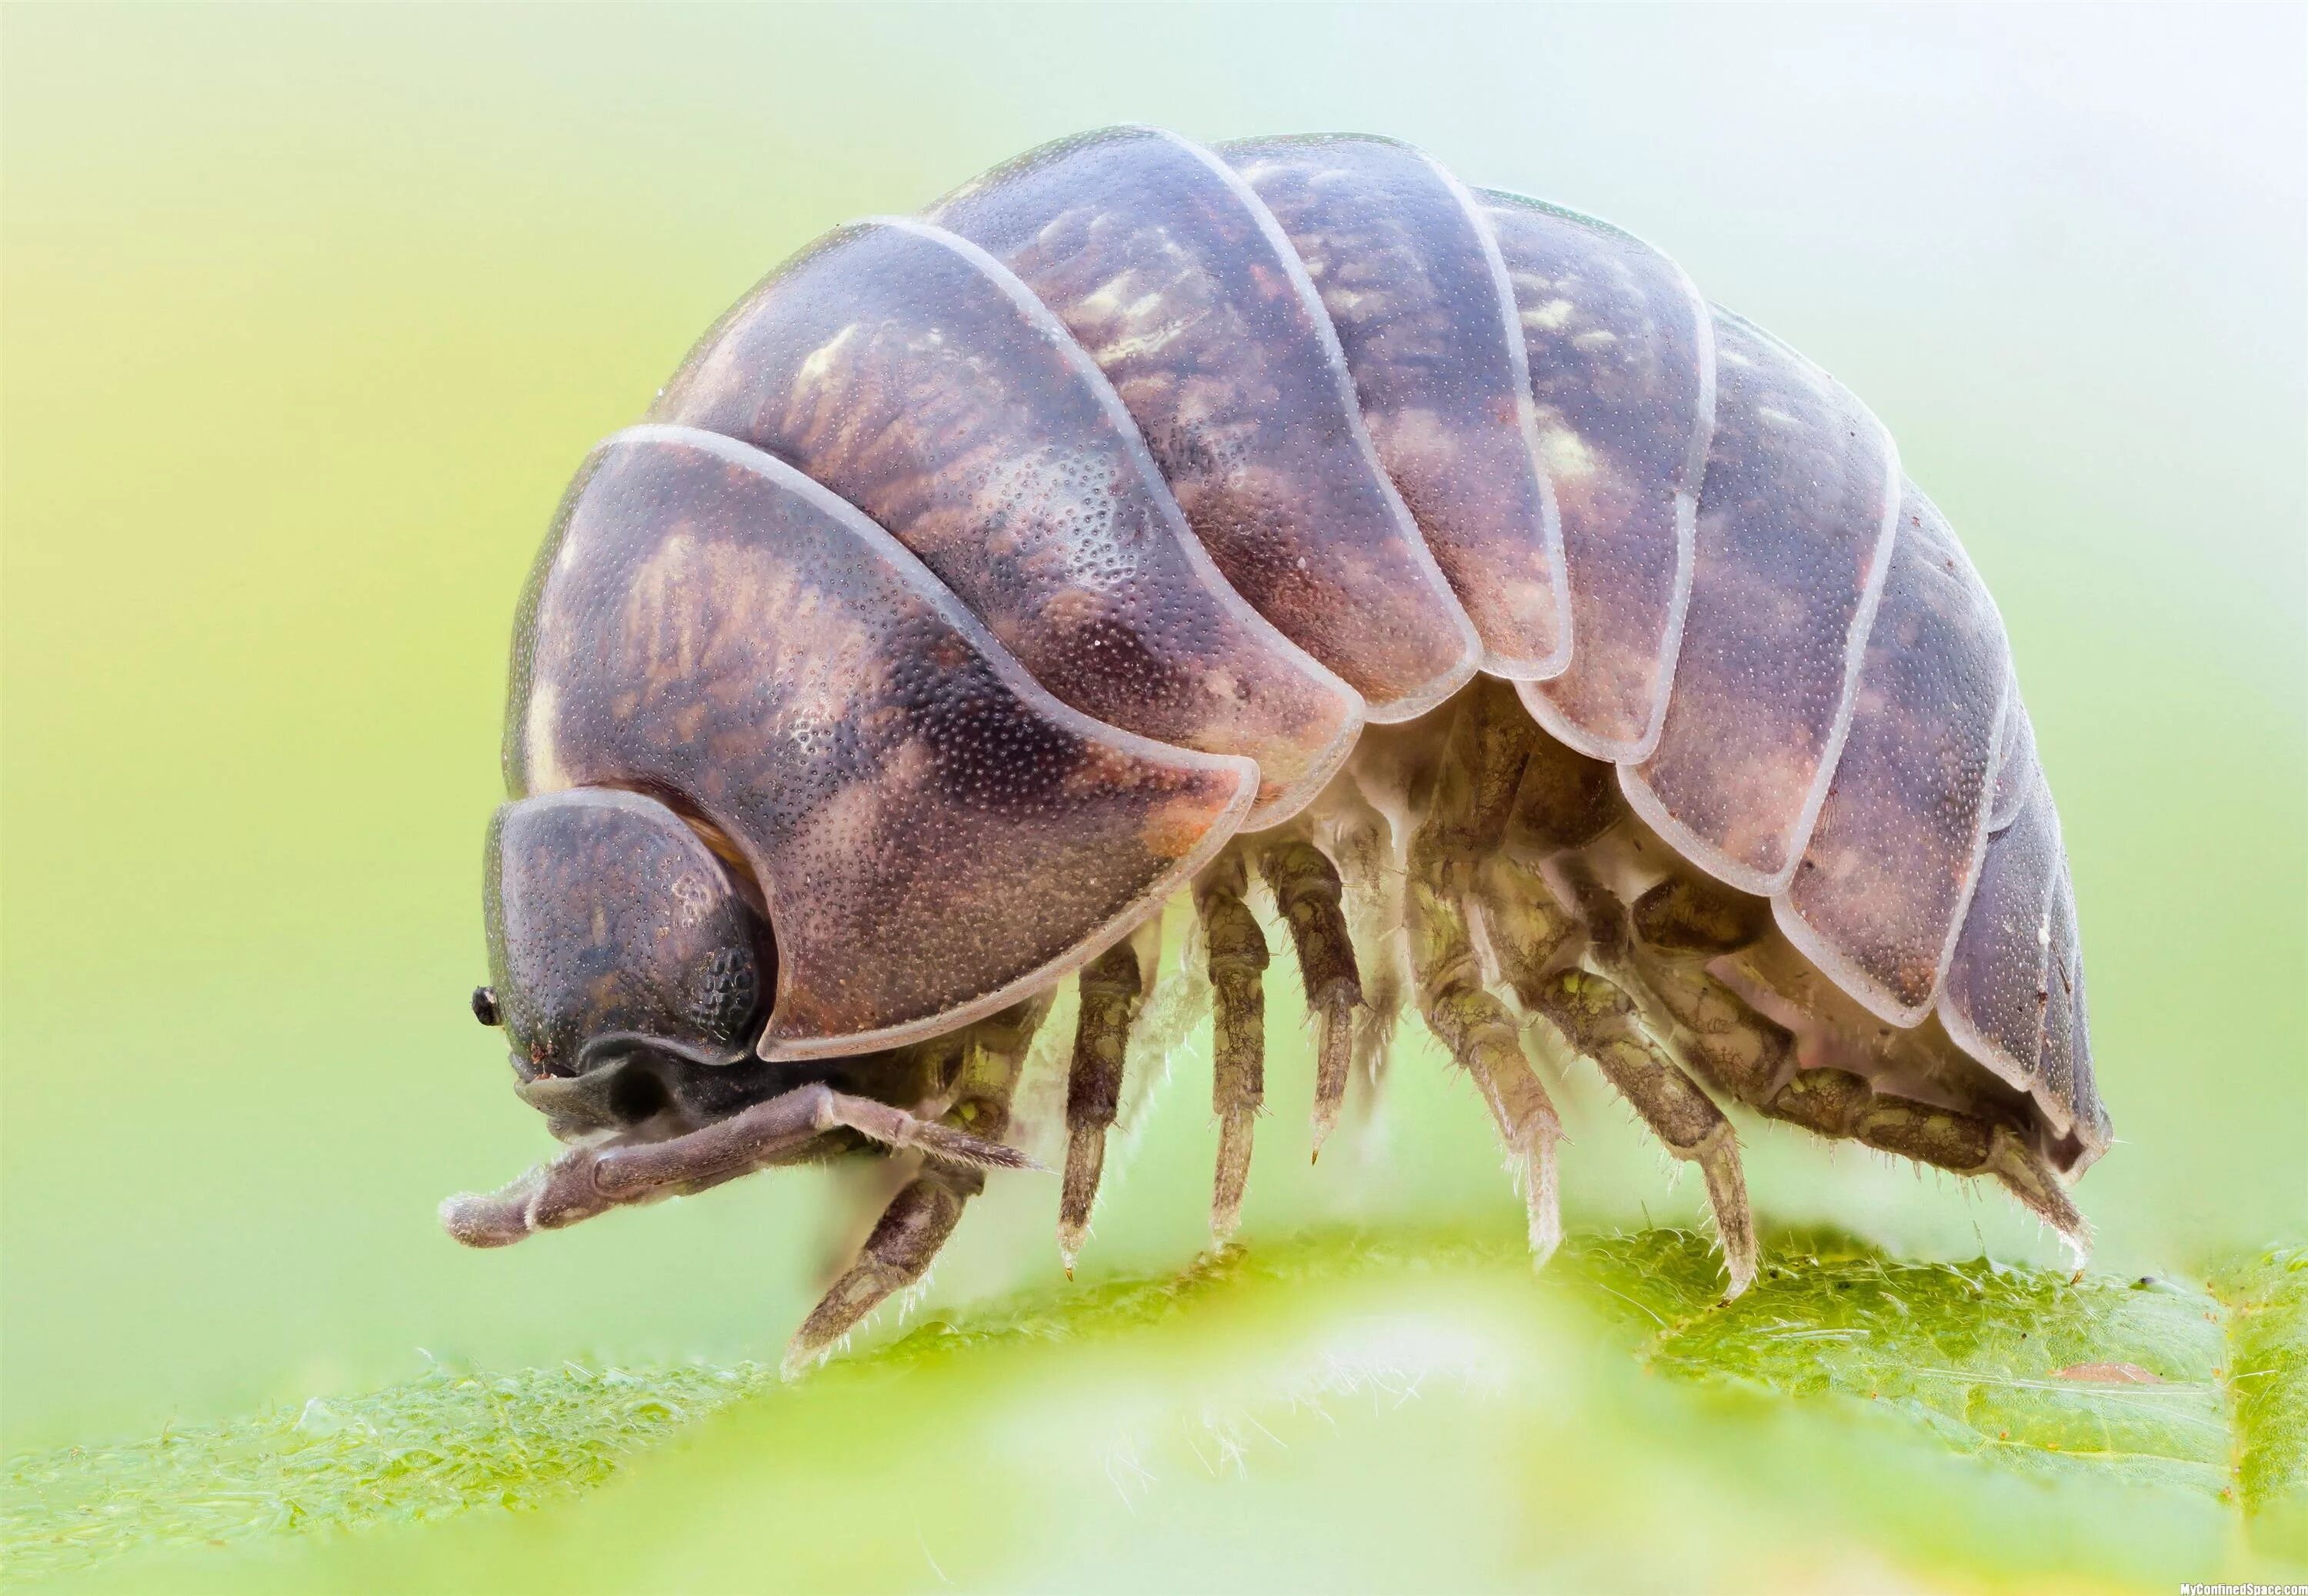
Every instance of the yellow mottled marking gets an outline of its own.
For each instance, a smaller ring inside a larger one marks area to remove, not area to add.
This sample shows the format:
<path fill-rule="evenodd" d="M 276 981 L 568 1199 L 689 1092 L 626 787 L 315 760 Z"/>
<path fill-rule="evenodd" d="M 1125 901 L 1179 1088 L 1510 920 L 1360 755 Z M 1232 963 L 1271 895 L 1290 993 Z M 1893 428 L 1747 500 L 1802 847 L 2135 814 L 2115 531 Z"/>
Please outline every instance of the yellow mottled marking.
<path fill-rule="evenodd" d="M 840 360 L 841 348 L 859 330 L 856 322 L 845 327 L 831 339 L 809 354 L 800 364 L 797 372 L 796 387 L 805 389 L 825 382 L 834 371 Z"/>
<path fill-rule="evenodd" d="M 555 735 L 557 725 L 557 691 L 551 681 L 538 681 L 532 685 L 524 724 L 524 740 L 527 770 L 523 773 L 529 793 L 535 794 L 567 790 L 573 784 L 558 759 Z"/>
<path fill-rule="evenodd" d="M 1555 428 L 1542 433 L 1540 442 L 1549 469 L 1557 479 L 1589 476 L 1597 470 L 1597 462 L 1591 450 L 1578 433 L 1568 428 Z"/>
<path fill-rule="evenodd" d="M 1576 305 L 1569 299 L 1558 297 L 1535 308 L 1523 312 L 1520 319 L 1524 325 L 1546 331 L 1557 331 L 1568 324 L 1576 313 Z"/>
<path fill-rule="evenodd" d="M 624 622 L 629 651 L 655 680 L 681 681 L 693 676 L 705 651 L 704 617 L 692 590 L 700 553 L 692 538 L 677 534 L 667 537 L 658 550 L 635 572 L 625 600 Z"/>

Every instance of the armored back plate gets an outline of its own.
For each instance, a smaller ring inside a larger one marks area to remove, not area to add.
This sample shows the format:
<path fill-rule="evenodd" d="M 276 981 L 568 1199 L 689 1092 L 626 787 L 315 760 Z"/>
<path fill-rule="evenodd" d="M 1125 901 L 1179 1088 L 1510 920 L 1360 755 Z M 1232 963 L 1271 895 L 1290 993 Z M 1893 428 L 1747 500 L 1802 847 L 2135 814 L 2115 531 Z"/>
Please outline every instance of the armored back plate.
<path fill-rule="evenodd" d="M 517 649 L 511 761 L 520 791 L 637 786 L 691 811 L 735 848 L 762 889 L 778 947 L 777 990 L 760 1051 L 771 1059 L 863 1051 L 954 1029 L 1049 983 L 1131 931 L 1214 854 L 1247 814 L 1257 784 L 1251 761 L 1169 748 L 1092 721 L 1046 694 L 925 567 L 859 512 L 784 464 L 726 437 L 654 425 L 616 435 L 594 452 L 541 555 Z"/>

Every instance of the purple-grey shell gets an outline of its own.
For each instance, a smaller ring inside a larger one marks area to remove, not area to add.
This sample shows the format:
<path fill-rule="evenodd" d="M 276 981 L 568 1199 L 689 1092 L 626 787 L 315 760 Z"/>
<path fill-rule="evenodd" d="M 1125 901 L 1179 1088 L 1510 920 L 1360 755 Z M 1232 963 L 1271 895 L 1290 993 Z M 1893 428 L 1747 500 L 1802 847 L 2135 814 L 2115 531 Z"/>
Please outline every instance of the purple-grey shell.
<path fill-rule="evenodd" d="M 681 795 L 762 881 L 779 946 L 779 992 L 762 1051 L 791 1058 L 943 1033 L 1055 981 L 1140 922 L 1235 830 L 1281 824 L 1317 796 L 1369 722 L 1416 716 L 1481 670 L 1506 679 L 1550 734 L 1616 770 L 1634 811 L 1692 864 L 1770 903 L 1785 939 L 1854 1004 L 1894 1031 L 1930 1026 L 2037 1103 L 2074 1168 L 2106 1148 L 2109 1126 L 2093 1082 L 2073 888 L 2000 617 L 1947 522 L 1904 475 L 1889 433 L 1846 388 L 1761 330 L 1706 303 L 1664 253 L 1601 222 L 1458 180 L 1408 146 L 1363 137 L 1255 140 L 1210 151 L 1153 129 L 1119 128 L 1047 145 L 964 185 L 927 215 L 840 227 L 771 275 L 699 345 L 645 427 L 611 440 L 587 467 L 540 564 L 518 650 L 507 766 L 516 794 L 589 784 Z"/>
<path fill-rule="evenodd" d="M 1830 788 L 1792 883 L 1778 901 L 1778 920 L 1789 939 L 1872 1011 L 1898 1025 L 1911 1026 L 1924 1019 L 1941 984 L 1988 837 L 1991 772 L 2013 697 L 2002 627 L 1965 554 L 1935 507 L 1908 482 L 1888 576 L 1861 665 L 1847 732 Z"/>
<path fill-rule="evenodd" d="M 1517 307 L 1544 460 L 1558 511 L 1566 561 L 1574 652 L 1563 672 L 1517 689 L 1534 717 L 1555 737 L 1595 759 L 1639 761 L 1656 747 L 1677 655 L 1692 570 L 1693 524 L 1715 421 L 1715 346 L 1708 307 L 1686 275 L 1660 252 L 1609 225 L 1513 194 L 1485 190 L 1486 219 L 1497 237 Z"/>
<path fill-rule="evenodd" d="M 1290 244 L 1262 204 L 1227 166 L 1186 142 L 1151 129 L 1114 129 L 1050 145 L 986 174 L 936 205 L 932 219 L 987 249 L 1052 309 L 1123 399 L 1192 527 L 1231 584 L 1283 631 L 1364 694 L 1374 719 L 1407 719 L 1434 708 L 1475 672 L 1477 640 L 1374 450 L 1333 325 Z"/>
<path fill-rule="evenodd" d="M 1741 319 L 1718 311 L 1715 316 L 1718 381 L 1713 437 L 1698 507 L 1692 586 L 1658 743 L 1641 762 L 1622 766 L 1623 785 L 1637 811 L 1686 857 L 1741 890 L 1771 897 L 1788 888 L 1832 778 L 1853 708 L 1855 682 L 1889 563 L 1899 497 L 1897 453 L 1882 425 L 1828 374 Z"/>
<path fill-rule="evenodd" d="M 1485 671 L 1511 679 L 1545 679 L 1568 665 L 1572 644 L 1559 523 L 1550 483 L 1542 463 L 1523 345 L 1501 250 L 1465 187 L 1427 156 L 1393 141 L 1350 135 L 1240 141 L 1219 150 L 1279 221 L 1334 326 L 1380 456 L 1482 637 Z"/>
<path fill-rule="evenodd" d="M 925 561 L 1046 690 L 1098 720 L 1184 747 L 1255 758 L 1264 776 L 1261 821 L 1279 820 L 1310 801 L 1350 750 L 1365 710 L 1359 695 L 1287 639 L 1228 585 L 1188 526 L 1127 410 L 1063 327 L 1006 270 L 961 237 L 909 220 L 876 220 L 841 227 L 779 270 L 708 334 L 658 403 L 654 417 L 736 437 L 787 461 L 861 510 Z"/>
<path fill-rule="evenodd" d="M 1046 693 L 925 567 L 860 512 L 788 466 L 733 440 L 685 428 L 645 425 L 616 435 L 597 449 L 572 490 L 538 563 L 517 646 L 507 767 L 516 797 L 591 785 L 676 795 L 736 851 L 763 893 L 778 946 L 777 994 L 760 1050 L 768 1058 L 866 1051 L 943 1032 L 1048 984 L 1117 940 L 1190 880 L 1243 821 L 1256 789 L 1254 764 L 1166 746 L 1092 720 Z M 1038 905 L 1032 916 L 1008 909 L 1024 893 Z"/>

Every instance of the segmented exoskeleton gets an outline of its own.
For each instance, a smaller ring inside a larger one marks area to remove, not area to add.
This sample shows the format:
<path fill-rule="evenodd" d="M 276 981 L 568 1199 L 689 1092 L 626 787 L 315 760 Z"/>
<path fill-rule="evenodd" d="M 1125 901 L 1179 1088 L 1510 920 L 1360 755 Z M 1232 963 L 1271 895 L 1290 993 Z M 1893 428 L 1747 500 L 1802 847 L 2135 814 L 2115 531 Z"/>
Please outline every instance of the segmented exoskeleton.
<path fill-rule="evenodd" d="M 1707 1184 L 1734 1295 L 1753 1277 L 1756 1247 L 1732 1129 L 1708 1088 L 1764 1115 L 2002 1185 L 2080 1246 L 2087 1229 L 2063 1189 L 2108 1143 L 2091 1075 L 2072 888 L 1997 614 L 1968 560 L 1873 415 L 1820 369 L 1700 296 L 1657 250 L 1590 219 L 1460 182 L 1410 147 L 1371 137 L 1263 139 L 1212 149 L 1135 127 L 1067 139 L 988 173 L 924 213 L 840 227 L 776 271 L 708 333 L 642 425 L 599 445 L 573 486 L 524 598 L 487 882 L 493 977 L 476 1010 L 511 1031 L 521 1089 L 575 1150 L 504 1191 L 444 1209 L 459 1239 L 487 1245 L 769 1165 L 865 1148 L 919 1150 L 923 1163 L 794 1343 L 814 1353 L 926 1269 L 1005 1144 L 1021 1060 L 1061 980 L 1079 975 L 1058 1229 L 1069 1266 L 1085 1237 L 1167 900 L 1190 894 L 1214 1006 L 1215 1232 L 1234 1229 L 1263 1098 L 1262 892 L 1287 927 L 1316 1031 L 1315 1146 L 1334 1124 L 1356 1060 L 1374 1072 L 1407 1002 L 1477 1085 L 1524 1180 L 1534 1252 L 1557 1244 L 1556 1115 L 1527 1050 L 1589 1060 Z"/>

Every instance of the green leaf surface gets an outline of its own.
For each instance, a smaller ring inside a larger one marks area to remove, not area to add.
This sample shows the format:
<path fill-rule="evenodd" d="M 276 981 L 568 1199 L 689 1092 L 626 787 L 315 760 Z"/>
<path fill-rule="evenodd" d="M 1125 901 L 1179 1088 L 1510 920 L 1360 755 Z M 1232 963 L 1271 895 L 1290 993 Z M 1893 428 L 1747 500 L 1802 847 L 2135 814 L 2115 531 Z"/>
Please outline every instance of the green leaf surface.
<path fill-rule="evenodd" d="M 1435 1587 L 1921 1584 L 2002 1588 L 2053 1575 L 2088 1585 L 2263 1575 L 2300 1563 L 2308 1472 L 2308 1254 L 2276 1250 L 2218 1271 L 2210 1283 L 2068 1277 L 1993 1263 L 1904 1265 L 1832 1234 L 1781 1234 L 1753 1291 L 1727 1307 L 1704 1239 L 1660 1231 L 1577 1241 L 1536 1274 L 1509 1235 L 1331 1232 L 1219 1256 L 1171 1278 L 1107 1282 L 929 1323 L 788 1385 L 765 1367 L 429 1372 L 407 1386 L 125 1445 L 30 1454 L 6 1470 L 8 1577 L 63 1589 L 405 1590 Z"/>

